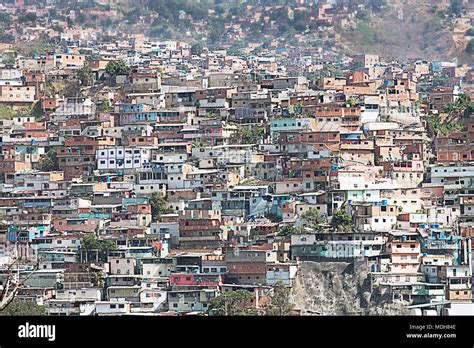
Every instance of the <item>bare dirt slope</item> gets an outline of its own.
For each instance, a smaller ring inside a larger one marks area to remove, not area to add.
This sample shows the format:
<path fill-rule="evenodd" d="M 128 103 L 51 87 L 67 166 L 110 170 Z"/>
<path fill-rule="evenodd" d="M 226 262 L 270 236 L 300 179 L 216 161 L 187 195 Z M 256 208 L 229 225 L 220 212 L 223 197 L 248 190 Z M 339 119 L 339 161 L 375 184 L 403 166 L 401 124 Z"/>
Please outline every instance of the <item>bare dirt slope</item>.
<path fill-rule="evenodd" d="M 303 315 L 405 315 L 409 313 L 402 305 L 392 303 L 390 294 L 381 295 L 371 291 L 365 263 L 329 262 L 320 262 L 302 261 L 293 286 L 292 300 L 297 310 L 301 310 Z"/>
<path fill-rule="evenodd" d="M 428 0 L 395 0 L 390 2 L 390 7 L 379 13 L 372 13 L 367 20 L 357 21 L 357 28 L 353 30 L 342 30 L 340 38 L 340 43 L 342 47 L 353 53 L 373 53 L 397 59 L 415 58 L 432 59 L 452 59 L 456 57 L 462 62 L 472 63 L 473 57 L 464 52 L 465 42 L 460 43 L 459 35 L 455 34 L 456 29 L 454 23 L 447 19 L 434 7 L 432 2 Z"/>

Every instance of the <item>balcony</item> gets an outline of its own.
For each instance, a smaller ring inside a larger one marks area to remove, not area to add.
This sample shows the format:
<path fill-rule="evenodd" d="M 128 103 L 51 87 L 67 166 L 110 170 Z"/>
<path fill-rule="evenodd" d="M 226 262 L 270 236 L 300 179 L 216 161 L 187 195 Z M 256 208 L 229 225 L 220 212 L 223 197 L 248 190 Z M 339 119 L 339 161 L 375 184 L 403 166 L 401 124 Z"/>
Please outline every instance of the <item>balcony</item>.
<path fill-rule="evenodd" d="M 449 284 L 448 286 L 448 290 L 467 290 L 471 291 L 471 284 Z"/>
<path fill-rule="evenodd" d="M 457 244 L 450 244 L 443 242 L 431 242 L 427 241 L 429 242 L 424 243 L 423 247 L 424 249 L 433 250 L 457 250 L 458 248 Z"/>

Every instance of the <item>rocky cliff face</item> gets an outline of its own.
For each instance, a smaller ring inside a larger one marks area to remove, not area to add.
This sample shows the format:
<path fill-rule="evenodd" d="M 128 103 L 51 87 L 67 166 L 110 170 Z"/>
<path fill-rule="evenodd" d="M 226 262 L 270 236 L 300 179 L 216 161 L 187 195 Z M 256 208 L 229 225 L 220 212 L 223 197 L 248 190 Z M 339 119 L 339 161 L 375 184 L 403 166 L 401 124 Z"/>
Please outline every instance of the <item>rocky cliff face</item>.
<path fill-rule="evenodd" d="M 409 311 L 401 304 L 393 303 L 391 295 L 387 293 L 383 294 L 371 291 L 370 283 L 367 266 L 363 263 L 357 262 L 352 263 L 342 262 L 320 262 L 302 261 L 300 265 L 293 287 L 292 298 L 296 310 L 301 310 L 302 315 L 408 315 Z"/>

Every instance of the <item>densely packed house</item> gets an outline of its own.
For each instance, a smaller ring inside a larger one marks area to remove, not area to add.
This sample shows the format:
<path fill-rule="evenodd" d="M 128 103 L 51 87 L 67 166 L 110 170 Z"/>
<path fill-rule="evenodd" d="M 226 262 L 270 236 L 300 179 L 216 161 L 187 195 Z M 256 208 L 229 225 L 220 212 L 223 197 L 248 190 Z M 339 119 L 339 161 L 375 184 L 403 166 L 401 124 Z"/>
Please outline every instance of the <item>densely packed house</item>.
<path fill-rule="evenodd" d="M 10 113 L 0 119 L 0 286 L 5 289 L 10 272 L 19 284 L 17 298 L 32 298 L 44 306 L 48 315 L 115 315 L 145 313 L 160 315 L 211 314 L 213 299 L 239 289 L 251 293 L 254 308 L 265 312 L 265 301 L 278 283 L 292 289 L 302 262 L 357 262 L 365 267 L 373 292 L 385 293 L 410 308 L 452 308 L 472 305 L 472 242 L 474 228 L 474 125 L 473 113 L 474 73 L 470 67 L 442 61 L 390 61 L 376 55 L 359 55 L 332 62 L 333 55 L 319 52 L 317 58 L 300 61 L 301 53 L 271 48 L 259 55 L 234 56 L 223 50 L 204 50 L 200 55 L 192 54 L 190 44 L 178 41 L 160 42 L 137 36 L 111 44 L 62 45 L 46 55 L 19 56 L 12 62 L 0 64 L 0 105 Z M 307 79 L 304 73 L 321 71 L 329 63 L 340 72 Z"/>

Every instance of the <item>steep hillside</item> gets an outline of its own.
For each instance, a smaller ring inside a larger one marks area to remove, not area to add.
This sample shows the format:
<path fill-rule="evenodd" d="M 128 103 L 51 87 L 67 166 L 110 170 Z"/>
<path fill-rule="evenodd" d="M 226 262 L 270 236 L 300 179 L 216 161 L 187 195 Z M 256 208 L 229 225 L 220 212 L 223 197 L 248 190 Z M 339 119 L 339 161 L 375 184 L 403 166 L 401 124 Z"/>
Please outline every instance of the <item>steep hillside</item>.
<path fill-rule="evenodd" d="M 81 2 L 74 9 L 77 13 L 76 23 L 88 27 L 100 27 L 127 33 L 144 33 L 154 38 L 165 39 L 171 38 L 188 41 L 213 48 L 229 47 L 239 52 L 249 44 L 261 43 L 263 49 L 271 47 L 291 47 L 322 48 L 326 51 L 351 54 L 374 53 L 391 58 L 452 59 L 456 57 L 463 63 L 474 63 L 473 56 L 465 52 L 468 40 L 466 33 L 472 27 L 465 8 L 454 13 L 449 4 L 457 0 L 451 0 L 447 2 L 426 0 L 337 0 L 333 6 L 316 1 L 303 6 L 297 0 L 237 0 L 227 1 L 199 0 L 116 0 L 115 16 L 97 14 L 97 9 L 93 2 Z M 67 1 L 61 0 L 63 6 L 71 6 Z M 101 6 L 102 11 L 106 11 L 107 6 Z"/>
<path fill-rule="evenodd" d="M 380 295 L 370 290 L 370 283 L 365 264 L 357 264 L 342 262 L 315 262 L 305 261 L 301 263 L 295 280 L 292 300 L 297 310 L 301 310 L 303 315 L 407 315 L 408 311 L 402 305 L 391 303 L 391 296 L 387 294 Z"/>
<path fill-rule="evenodd" d="M 363 53 L 371 52 L 386 56 L 400 59 L 409 58 L 438 59 L 452 59 L 457 57 L 463 62 L 472 63 L 474 58 L 464 52 L 466 42 L 464 42 L 462 29 L 466 31 L 468 27 L 456 26 L 462 28 L 455 34 L 453 21 L 445 16 L 445 11 L 437 9 L 430 0 L 406 0 L 404 1 L 389 1 L 390 5 L 380 12 L 360 13 L 350 28 L 339 28 L 336 45 L 350 53 Z"/>

